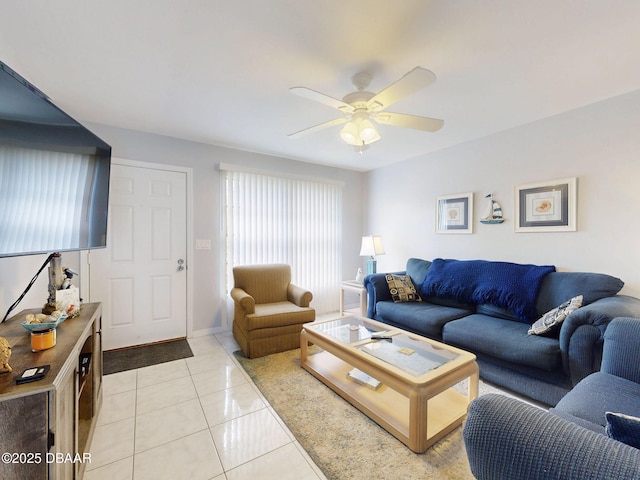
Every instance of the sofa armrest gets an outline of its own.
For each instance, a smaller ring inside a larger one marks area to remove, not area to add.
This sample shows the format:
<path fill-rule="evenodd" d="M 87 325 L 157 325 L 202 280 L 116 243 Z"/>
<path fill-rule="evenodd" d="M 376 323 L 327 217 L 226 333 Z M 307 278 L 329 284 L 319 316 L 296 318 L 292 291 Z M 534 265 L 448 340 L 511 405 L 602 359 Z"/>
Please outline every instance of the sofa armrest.
<path fill-rule="evenodd" d="M 580 308 L 569 315 L 562 324 L 559 338 L 564 370 L 574 385 L 588 375 L 600 369 L 604 336 L 608 324 L 616 317 L 635 317 L 640 318 L 640 299 L 633 297 L 620 295 L 606 297 Z"/>
<path fill-rule="evenodd" d="M 637 318 L 619 317 L 612 320 L 607 329 L 604 336 L 604 341 L 602 365 L 601 371 L 638 383 L 640 383 L 640 370 L 637 368 L 640 363 L 640 319 Z"/>
<path fill-rule="evenodd" d="M 231 291 L 230 294 L 235 304 L 239 305 L 245 314 L 251 314 L 255 313 L 255 299 L 244 290 L 235 286 Z"/>
<path fill-rule="evenodd" d="M 313 297 L 312 292 L 291 283 L 287 286 L 287 300 L 295 304 L 300 307 L 309 307 L 311 301 Z"/>
<path fill-rule="evenodd" d="M 379 301 L 392 300 L 392 299 L 386 279 L 386 273 L 378 273 L 376 274 L 371 274 L 366 276 L 363 282 L 363 285 L 367 291 L 368 299 L 367 317 L 375 320 L 376 310 L 376 305 Z M 392 272 L 393 274 L 402 275 L 406 274 L 405 270 L 400 272 Z"/>
<path fill-rule="evenodd" d="M 472 473 L 479 480 L 507 479 L 512 480 L 604 480 L 639 480 L 640 450 L 634 448 L 582 427 L 533 406 L 512 398 L 496 394 L 489 394 L 480 397 L 471 404 L 463 432 L 464 441 Z"/>

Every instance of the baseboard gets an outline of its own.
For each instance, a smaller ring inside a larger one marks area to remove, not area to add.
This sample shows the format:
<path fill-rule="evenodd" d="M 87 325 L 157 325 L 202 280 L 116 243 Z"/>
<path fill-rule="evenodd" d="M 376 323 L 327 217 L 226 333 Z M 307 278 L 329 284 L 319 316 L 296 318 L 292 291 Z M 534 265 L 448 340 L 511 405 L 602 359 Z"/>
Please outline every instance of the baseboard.
<path fill-rule="evenodd" d="M 217 327 L 212 328 L 195 330 L 189 334 L 188 338 L 194 338 L 203 336 L 207 336 L 231 332 L 231 328 Z"/>

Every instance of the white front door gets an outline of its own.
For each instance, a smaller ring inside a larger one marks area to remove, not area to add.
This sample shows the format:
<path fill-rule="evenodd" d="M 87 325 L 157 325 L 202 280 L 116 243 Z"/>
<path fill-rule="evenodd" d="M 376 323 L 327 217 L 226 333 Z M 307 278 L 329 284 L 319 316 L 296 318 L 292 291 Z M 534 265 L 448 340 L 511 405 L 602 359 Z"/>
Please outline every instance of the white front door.
<path fill-rule="evenodd" d="M 89 257 L 91 301 L 103 302 L 103 349 L 108 350 L 177 338 L 186 336 L 186 301 L 187 295 L 186 256 L 187 250 L 186 173 L 138 166 L 112 164 L 111 173 L 108 237 L 107 248 L 91 251 Z"/>

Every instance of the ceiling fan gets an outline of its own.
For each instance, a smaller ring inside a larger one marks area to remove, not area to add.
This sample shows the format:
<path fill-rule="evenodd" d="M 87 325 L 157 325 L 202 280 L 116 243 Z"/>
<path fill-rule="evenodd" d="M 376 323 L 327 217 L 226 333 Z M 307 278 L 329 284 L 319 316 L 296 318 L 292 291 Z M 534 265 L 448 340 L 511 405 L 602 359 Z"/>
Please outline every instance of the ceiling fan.
<path fill-rule="evenodd" d="M 406 114 L 387 112 L 386 108 L 405 97 L 435 82 L 436 78 L 434 73 L 422 67 L 416 67 L 401 78 L 377 94 L 372 93 L 365 90 L 369 85 L 372 77 L 371 73 L 363 72 L 352 75 L 352 81 L 357 90 L 348 94 L 340 100 L 305 87 L 294 87 L 289 90 L 295 94 L 321 103 L 337 109 L 345 116 L 287 135 L 292 139 L 322 130 L 337 125 L 347 123 L 341 130 L 340 135 L 343 141 L 355 147 L 356 151 L 361 153 L 372 143 L 381 138 L 371 120 L 381 124 L 434 132 L 440 129 L 445 124 L 443 120 Z"/>

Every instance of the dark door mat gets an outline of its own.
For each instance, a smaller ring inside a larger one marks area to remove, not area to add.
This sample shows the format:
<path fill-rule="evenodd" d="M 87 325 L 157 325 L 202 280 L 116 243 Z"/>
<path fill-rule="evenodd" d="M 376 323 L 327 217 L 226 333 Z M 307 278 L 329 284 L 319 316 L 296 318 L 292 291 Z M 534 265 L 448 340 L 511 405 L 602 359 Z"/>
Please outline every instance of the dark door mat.
<path fill-rule="evenodd" d="M 139 368 L 186 358 L 192 357 L 193 353 L 186 339 L 180 339 L 166 342 L 124 349 L 109 351 L 103 353 L 103 374 L 105 375 Z"/>

